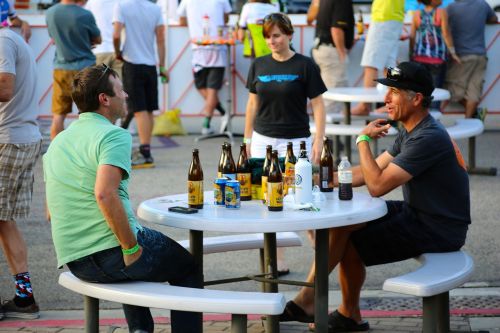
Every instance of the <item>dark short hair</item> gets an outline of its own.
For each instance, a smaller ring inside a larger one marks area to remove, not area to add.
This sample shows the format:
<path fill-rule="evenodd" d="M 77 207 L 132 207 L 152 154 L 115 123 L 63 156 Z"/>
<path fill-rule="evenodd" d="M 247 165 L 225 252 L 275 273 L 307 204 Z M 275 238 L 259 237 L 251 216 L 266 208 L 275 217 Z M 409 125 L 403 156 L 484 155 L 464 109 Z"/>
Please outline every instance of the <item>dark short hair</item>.
<path fill-rule="evenodd" d="M 423 4 L 427 6 L 428 6 L 430 5 L 432 0 L 417 0 L 418 2 Z"/>
<path fill-rule="evenodd" d="M 99 94 L 104 93 L 110 96 L 115 96 L 114 90 L 109 78 L 111 76 L 118 78 L 118 74 L 112 69 L 104 64 L 95 66 L 87 67 L 76 74 L 73 80 L 72 93 L 72 98 L 79 110 L 79 113 L 90 112 L 95 112 L 99 107 L 99 100 L 98 98 Z"/>
<path fill-rule="evenodd" d="M 263 29 L 263 35 L 265 38 L 269 37 L 273 28 L 277 26 L 281 32 L 287 35 L 293 35 L 294 31 L 291 21 L 288 16 L 282 13 L 273 13 L 268 15 L 264 18 Z"/>

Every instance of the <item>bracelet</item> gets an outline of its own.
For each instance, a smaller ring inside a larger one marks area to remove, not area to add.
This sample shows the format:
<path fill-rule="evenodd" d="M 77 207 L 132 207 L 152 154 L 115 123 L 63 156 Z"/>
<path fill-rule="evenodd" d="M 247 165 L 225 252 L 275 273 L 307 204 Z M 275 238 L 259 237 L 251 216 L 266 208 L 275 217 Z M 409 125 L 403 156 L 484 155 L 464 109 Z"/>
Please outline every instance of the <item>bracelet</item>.
<path fill-rule="evenodd" d="M 356 140 L 356 145 L 363 141 L 367 141 L 368 143 L 372 141 L 372 138 L 370 136 L 366 135 L 359 135 Z"/>
<path fill-rule="evenodd" d="M 253 141 L 252 140 L 251 138 L 244 138 L 243 141 L 243 143 L 248 144 L 249 144 Z"/>
<path fill-rule="evenodd" d="M 140 246 L 139 245 L 137 242 L 136 245 L 131 248 L 127 249 L 123 249 L 122 247 L 122 253 L 125 255 L 130 255 L 134 254 L 139 251 Z"/>

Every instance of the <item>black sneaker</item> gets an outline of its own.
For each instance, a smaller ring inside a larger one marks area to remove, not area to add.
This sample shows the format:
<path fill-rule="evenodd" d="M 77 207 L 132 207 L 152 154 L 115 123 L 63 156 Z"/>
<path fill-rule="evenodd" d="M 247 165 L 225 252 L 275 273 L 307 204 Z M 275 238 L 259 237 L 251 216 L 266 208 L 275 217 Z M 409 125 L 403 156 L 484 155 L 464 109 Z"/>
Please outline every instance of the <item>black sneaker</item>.
<path fill-rule="evenodd" d="M 137 169 L 154 168 L 155 166 L 153 157 L 145 157 L 141 154 L 138 154 L 132 161 L 132 169 Z"/>
<path fill-rule="evenodd" d="M 10 318 L 31 319 L 35 319 L 39 318 L 39 308 L 36 302 L 32 304 L 25 307 L 21 307 L 17 306 L 13 300 L 3 301 L 2 307 L 3 313 L 4 318 Z"/>

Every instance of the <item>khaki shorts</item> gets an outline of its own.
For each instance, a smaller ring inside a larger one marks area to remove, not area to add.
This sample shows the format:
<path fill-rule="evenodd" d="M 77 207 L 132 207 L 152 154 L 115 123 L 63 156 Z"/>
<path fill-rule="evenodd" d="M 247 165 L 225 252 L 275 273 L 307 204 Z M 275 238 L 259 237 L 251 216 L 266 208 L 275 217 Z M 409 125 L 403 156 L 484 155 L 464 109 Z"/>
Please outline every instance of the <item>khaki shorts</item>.
<path fill-rule="evenodd" d="M 122 75 L 123 61 L 117 60 L 115 54 L 112 52 L 108 52 L 104 53 L 100 53 L 95 55 L 96 57 L 96 65 L 106 64 L 107 66 L 111 68 L 118 73 L 120 79 L 122 79 Z"/>
<path fill-rule="evenodd" d="M 69 70 L 55 69 L 53 73 L 53 84 L 52 107 L 52 113 L 57 115 L 61 115 L 68 114 L 72 112 L 72 103 L 73 103 L 71 95 L 73 79 L 75 75 L 80 71 L 76 70 Z"/>
<path fill-rule="evenodd" d="M 484 79 L 487 63 L 487 57 L 483 55 L 468 55 L 460 57 L 462 63 L 458 64 L 454 62 L 448 64 L 448 68 L 446 73 L 445 88 L 449 90 L 451 95 L 451 101 L 458 102 L 464 99 L 468 101 L 475 102 L 480 101 L 484 83 Z"/>
<path fill-rule="evenodd" d="M 25 144 L 0 144 L 0 221 L 14 221 L 27 217 L 29 213 L 33 190 L 34 174 L 33 169 L 40 152 L 41 146 L 41 140 L 40 142 Z"/>

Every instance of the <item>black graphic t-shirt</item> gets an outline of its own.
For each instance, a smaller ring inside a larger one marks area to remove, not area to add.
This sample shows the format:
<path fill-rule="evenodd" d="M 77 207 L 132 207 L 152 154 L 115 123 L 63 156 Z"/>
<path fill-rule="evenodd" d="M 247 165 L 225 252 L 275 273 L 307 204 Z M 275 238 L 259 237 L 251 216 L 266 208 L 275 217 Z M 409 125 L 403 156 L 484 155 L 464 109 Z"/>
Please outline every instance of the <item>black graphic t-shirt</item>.
<path fill-rule="evenodd" d="M 252 93 L 258 94 L 259 103 L 254 125 L 254 129 L 257 133 L 274 138 L 286 138 L 284 139 L 310 137 L 309 124 L 309 117 L 307 113 L 307 99 L 315 98 L 327 90 L 321 78 L 319 71 L 310 58 L 297 53 L 288 60 L 283 62 L 275 61 L 271 55 L 256 58 L 250 67 L 246 87 Z"/>

